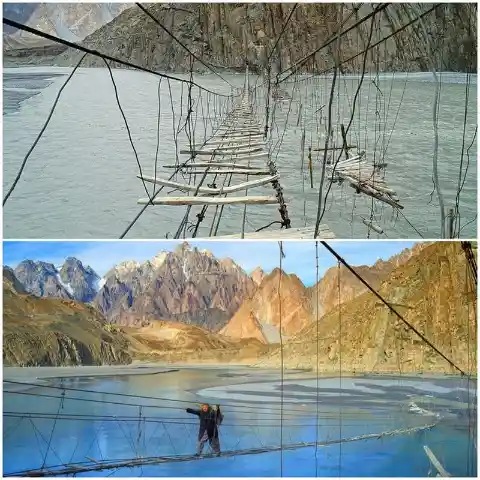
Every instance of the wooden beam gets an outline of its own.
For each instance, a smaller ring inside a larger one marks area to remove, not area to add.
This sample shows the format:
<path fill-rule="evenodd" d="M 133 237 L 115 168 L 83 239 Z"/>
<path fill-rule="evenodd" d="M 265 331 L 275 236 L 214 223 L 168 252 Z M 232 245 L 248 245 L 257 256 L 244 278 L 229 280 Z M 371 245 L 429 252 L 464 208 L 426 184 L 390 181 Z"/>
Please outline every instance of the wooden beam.
<path fill-rule="evenodd" d="M 271 175 L 271 171 L 264 169 L 252 169 L 248 170 L 246 169 L 242 169 L 240 165 L 238 169 L 232 168 L 234 169 L 218 169 L 214 170 L 212 169 L 208 170 L 208 174 L 220 175 L 225 174 L 229 174 L 252 175 Z M 196 171 L 191 170 L 187 173 L 197 175 L 205 173 L 204 169 Z"/>
<path fill-rule="evenodd" d="M 198 191 L 198 193 L 207 194 L 213 194 L 217 195 L 224 194 L 228 194 L 243 190 L 248 189 L 267 184 L 279 179 L 280 175 L 271 176 L 263 178 L 257 180 L 253 180 L 234 185 L 221 188 L 199 187 L 196 185 L 183 184 L 169 180 L 156 177 L 149 177 L 137 175 L 137 177 L 147 182 L 162 185 L 184 191 Z"/>
<path fill-rule="evenodd" d="M 219 198 L 191 196 L 192 197 L 158 197 L 154 199 L 152 203 L 155 205 L 175 205 L 179 206 L 192 205 L 231 205 L 242 204 L 255 205 L 278 204 L 278 201 L 276 197 L 268 196 L 254 196 L 232 197 L 223 197 Z M 150 200 L 148 198 L 138 199 L 137 203 L 143 205 L 150 204 Z"/>
<path fill-rule="evenodd" d="M 182 167 L 184 169 L 189 169 L 203 167 L 238 167 L 246 170 L 250 170 L 250 169 L 254 170 L 260 168 L 253 166 L 239 165 L 238 163 L 220 162 L 210 161 L 212 162 L 193 162 L 189 164 Z M 164 168 L 178 168 L 178 165 L 163 165 Z"/>

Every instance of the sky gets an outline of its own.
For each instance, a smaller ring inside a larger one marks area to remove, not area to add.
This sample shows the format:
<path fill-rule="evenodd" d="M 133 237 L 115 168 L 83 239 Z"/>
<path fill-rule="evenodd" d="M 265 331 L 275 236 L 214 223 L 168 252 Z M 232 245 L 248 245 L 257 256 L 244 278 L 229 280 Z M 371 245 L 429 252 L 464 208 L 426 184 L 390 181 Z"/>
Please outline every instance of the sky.
<path fill-rule="evenodd" d="M 133 260 L 142 263 L 150 259 L 161 251 L 172 251 L 183 242 L 178 240 L 148 241 L 116 241 L 3 241 L 3 264 L 14 268 L 23 260 L 39 260 L 59 265 L 63 264 L 66 257 L 76 257 L 85 265 L 89 265 L 101 276 L 118 263 L 128 260 Z M 279 266 L 279 246 L 277 241 L 229 241 L 211 240 L 209 241 L 188 241 L 192 247 L 209 250 L 218 258 L 231 258 L 248 273 L 259 266 L 267 273 Z M 379 259 L 387 260 L 404 249 L 412 247 L 416 242 L 410 241 L 332 241 L 327 243 L 351 265 L 372 265 Z M 308 287 L 316 282 L 316 250 L 314 241 L 285 241 L 282 246 L 285 256 L 282 260 L 282 269 L 288 273 L 295 273 Z M 319 278 L 321 278 L 328 268 L 337 265 L 336 259 L 318 242 Z"/>

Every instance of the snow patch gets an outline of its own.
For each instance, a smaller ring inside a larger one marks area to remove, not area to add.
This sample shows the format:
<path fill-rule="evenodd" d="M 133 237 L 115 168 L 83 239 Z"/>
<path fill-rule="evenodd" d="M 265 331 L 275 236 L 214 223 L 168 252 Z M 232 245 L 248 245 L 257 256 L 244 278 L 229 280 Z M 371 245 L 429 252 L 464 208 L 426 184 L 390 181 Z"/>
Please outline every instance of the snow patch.
<path fill-rule="evenodd" d="M 182 266 L 182 270 L 185 277 L 188 282 L 189 278 L 189 274 L 187 270 L 187 266 L 186 264 L 187 262 L 185 257 L 184 257 Z"/>
<path fill-rule="evenodd" d="M 65 284 L 62 280 L 59 273 L 56 273 L 55 275 L 57 280 L 66 290 L 69 294 L 73 296 L 74 294 L 73 290 L 70 284 L 69 283 Z"/>
<path fill-rule="evenodd" d="M 106 279 L 104 278 L 100 278 L 97 282 L 97 291 L 101 290 L 105 284 L 106 283 Z"/>

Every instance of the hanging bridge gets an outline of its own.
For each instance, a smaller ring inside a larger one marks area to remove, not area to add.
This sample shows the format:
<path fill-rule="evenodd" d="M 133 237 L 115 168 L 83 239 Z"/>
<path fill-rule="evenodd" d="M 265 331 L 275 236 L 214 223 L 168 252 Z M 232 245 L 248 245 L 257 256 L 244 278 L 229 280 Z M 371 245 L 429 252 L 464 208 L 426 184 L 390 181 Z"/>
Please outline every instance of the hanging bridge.
<path fill-rule="evenodd" d="M 197 215 L 197 221 L 191 233 L 194 238 L 197 234 L 200 223 L 204 221 L 209 207 L 215 207 L 212 224 L 208 236 L 216 236 L 222 216 L 224 206 L 239 205 L 244 207 L 244 219 L 240 232 L 220 238 L 266 238 L 270 236 L 281 238 L 315 238 L 312 227 L 298 228 L 291 228 L 291 223 L 278 169 L 265 142 L 266 134 L 255 115 L 249 84 L 249 74 L 247 65 L 244 84 L 239 101 L 217 126 L 213 135 L 204 144 L 192 144 L 181 150 L 179 154 L 188 156 L 188 160 L 178 164 L 163 165 L 167 169 L 174 169 L 187 175 L 194 182 L 182 183 L 153 176 L 137 175 L 142 181 L 172 188 L 176 191 L 192 193 L 188 196 L 158 196 L 138 199 L 140 205 L 193 206 L 202 206 L 201 211 Z M 262 206 L 264 205 L 278 205 L 280 218 L 272 223 L 279 223 L 282 229 L 264 230 L 251 233 L 245 232 L 245 220 L 247 206 Z M 329 239 L 336 237 L 326 225 L 322 225 L 318 237 Z M 249 195 L 249 193 L 269 186 L 273 192 L 269 195 Z M 183 220 L 174 238 L 179 238 L 185 225 Z M 240 192 L 244 195 L 231 195 Z M 242 177 L 246 181 L 239 182 Z"/>
<path fill-rule="evenodd" d="M 273 452 L 294 450 L 309 447 L 327 447 L 332 445 L 352 442 L 373 439 L 380 439 L 389 436 L 411 434 L 433 429 L 432 428 L 437 424 L 433 423 L 422 426 L 403 429 L 399 429 L 377 433 L 361 435 L 353 437 L 321 442 L 302 442 L 277 446 L 232 450 L 227 450 L 215 455 L 179 455 L 135 458 L 123 460 L 91 460 L 87 462 L 81 462 L 69 465 L 50 467 L 34 470 L 26 470 L 12 474 L 5 474 L 6 477 L 40 477 L 61 476 L 123 468 L 129 468 L 169 463 L 190 462 L 202 460 L 209 458 L 231 457 L 260 454 Z"/>

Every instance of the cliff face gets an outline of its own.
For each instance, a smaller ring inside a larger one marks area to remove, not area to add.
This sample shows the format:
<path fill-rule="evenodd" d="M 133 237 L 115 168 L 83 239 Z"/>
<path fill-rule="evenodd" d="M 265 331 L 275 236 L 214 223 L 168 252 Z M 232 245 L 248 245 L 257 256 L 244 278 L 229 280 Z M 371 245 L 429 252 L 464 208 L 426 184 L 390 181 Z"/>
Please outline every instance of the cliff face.
<path fill-rule="evenodd" d="M 293 4 L 258 3 L 242 4 L 215 3 L 211 4 L 147 4 L 150 12 L 195 54 L 214 66 L 235 68 L 243 68 L 247 59 L 254 70 L 265 68 L 266 59 L 282 29 Z M 381 48 L 380 71 L 427 71 L 431 69 L 430 59 L 439 71 L 476 71 L 476 4 L 444 4 L 423 18 L 423 25 L 418 22 L 389 39 Z M 123 12 L 111 22 L 98 29 L 84 40 L 83 45 L 153 69 L 184 71 L 190 69 L 190 56 L 135 5 Z M 304 3 L 298 5 L 280 42 L 274 58 L 274 72 L 285 69 L 326 42 L 336 32 L 338 5 L 329 3 Z M 391 34 L 430 8 L 429 4 L 405 4 L 390 5 L 375 17 L 371 45 Z M 366 21 L 356 29 L 342 37 L 340 60 L 346 60 L 364 49 L 369 36 L 371 21 Z M 319 71 L 332 66 L 331 47 L 324 49 L 306 64 L 306 69 Z M 354 9 L 359 4 L 343 4 L 343 19 L 351 14 L 348 27 L 372 11 L 373 4 L 363 4 L 355 14 Z M 74 65 L 81 58 L 78 52 L 69 50 L 55 59 L 57 65 Z M 355 63 L 349 62 L 343 66 L 343 71 L 358 71 L 363 60 L 360 56 Z M 83 66 L 104 66 L 102 59 L 87 57 Z M 367 68 L 375 66 L 375 55 L 368 55 Z M 195 61 L 195 71 L 204 71 L 205 67 Z M 431 58 L 427 54 L 426 40 L 430 41 Z"/>
<path fill-rule="evenodd" d="M 132 362 L 127 352 L 128 342 L 126 337 L 106 324 L 105 318 L 93 307 L 69 299 L 49 298 L 38 298 L 25 293 L 18 281 L 12 281 L 11 272 L 4 272 L 3 281 L 3 361 L 6 366 L 57 366 L 80 365 L 125 364 Z"/>
<path fill-rule="evenodd" d="M 324 315 L 340 304 L 347 302 L 367 291 L 367 288 L 347 269 L 342 265 L 339 267 L 333 267 L 328 270 L 316 286 L 308 290 L 311 297 L 313 310 L 312 314 L 316 319 L 316 307 L 318 298 L 318 316 Z M 375 289 L 379 288 L 384 279 L 388 277 L 391 272 L 414 256 L 418 254 L 426 247 L 431 244 L 427 242 L 417 243 L 410 249 L 405 249 L 401 252 L 385 261 L 380 259 L 371 266 L 356 266 L 352 268 L 370 285 Z"/>
<path fill-rule="evenodd" d="M 220 333 L 228 337 L 237 339 L 246 338 L 253 338 L 265 343 L 280 343 L 280 317 L 282 318 L 282 334 L 286 336 L 294 335 L 309 323 L 311 319 L 310 310 L 311 306 L 305 286 L 296 275 L 283 273 L 277 268 L 265 277 L 253 295 L 245 300 L 237 312 Z"/>
<path fill-rule="evenodd" d="M 309 325 L 296 336 L 284 345 L 284 359 L 286 368 L 316 368 L 317 341 L 319 350 L 318 368 L 322 372 L 342 371 L 371 372 L 452 372 L 451 367 L 408 328 L 368 291 L 322 317 L 318 323 Z M 459 243 L 439 242 L 428 246 L 394 270 L 383 282 L 379 292 L 388 301 L 404 316 L 406 320 L 429 339 L 435 346 L 464 370 L 476 372 L 477 355 L 476 350 L 476 292 L 466 283 L 467 273 L 465 255 Z M 278 350 L 263 361 L 264 365 L 279 365 L 280 354 Z"/>
<path fill-rule="evenodd" d="M 150 262 L 140 265 L 133 262 L 124 262 L 106 275 L 104 284 L 94 302 L 103 313 L 113 322 L 124 325 L 131 325 L 161 319 L 169 320 L 174 319 L 190 324 L 204 327 L 212 331 L 216 331 L 225 325 L 242 303 L 256 289 L 253 280 L 234 262 L 228 259 L 218 260 L 209 251 L 199 251 L 185 243 L 172 252 L 163 252 Z"/>

